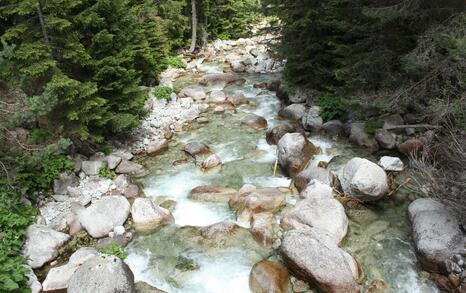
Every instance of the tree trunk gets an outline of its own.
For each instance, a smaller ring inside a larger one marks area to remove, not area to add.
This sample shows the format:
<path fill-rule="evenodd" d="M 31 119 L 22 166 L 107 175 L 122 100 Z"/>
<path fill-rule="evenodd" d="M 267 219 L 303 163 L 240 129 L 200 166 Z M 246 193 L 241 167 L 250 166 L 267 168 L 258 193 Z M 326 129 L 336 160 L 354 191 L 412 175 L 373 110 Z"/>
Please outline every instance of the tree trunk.
<path fill-rule="evenodd" d="M 191 0 L 192 8 L 192 39 L 190 48 L 190 52 L 194 52 L 195 48 L 196 48 L 197 34 L 197 19 L 196 4 L 196 0 Z"/>
<path fill-rule="evenodd" d="M 39 0 L 38 1 L 37 10 L 39 18 L 43 36 L 44 39 L 47 44 L 50 44 L 50 42 L 48 34 L 46 29 L 44 16 L 43 13 L 42 2 Z"/>

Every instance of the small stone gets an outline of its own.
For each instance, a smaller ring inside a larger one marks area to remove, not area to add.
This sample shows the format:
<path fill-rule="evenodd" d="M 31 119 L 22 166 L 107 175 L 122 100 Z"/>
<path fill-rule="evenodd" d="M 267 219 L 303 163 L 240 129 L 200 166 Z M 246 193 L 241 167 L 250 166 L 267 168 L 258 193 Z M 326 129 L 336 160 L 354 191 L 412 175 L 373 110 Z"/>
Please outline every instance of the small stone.
<path fill-rule="evenodd" d="M 386 171 L 399 172 L 403 171 L 404 167 L 402 160 L 396 157 L 384 156 L 379 160 L 378 164 Z"/>
<path fill-rule="evenodd" d="M 113 230 L 115 234 L 116 235 L 121 235 L 125 233 L 125 229 L 124 226 L 116 226 L 116 228 L 115 226 Z"/>

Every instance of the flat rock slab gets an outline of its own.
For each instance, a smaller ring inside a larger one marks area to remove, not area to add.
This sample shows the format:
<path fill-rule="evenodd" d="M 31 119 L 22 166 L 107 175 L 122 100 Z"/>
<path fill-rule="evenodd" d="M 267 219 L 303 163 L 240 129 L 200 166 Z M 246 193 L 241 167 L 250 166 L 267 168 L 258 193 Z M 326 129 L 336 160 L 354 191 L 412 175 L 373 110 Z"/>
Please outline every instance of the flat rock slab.
<path fill-rule="evenodd" d="M 44 225 L 32 224 L 34 225 L 29 226 L 26 233 L 26 241 L 23 249 L 23 253 L 26 258 L 28 258 L 27 263 L 31 268 L 35 269 L 41 267 L 58 256 L 58 249 L 70 239 L 69 235 L 54 230 Z"/>
<path fill-rule="evenodd" d="M 228 202 L 232 196 L 236 194 L 238 190 L 231 188 L 219 186 L 198 186 L 190 191 L 189 198 L 201 201 L 212 202 Z"/>

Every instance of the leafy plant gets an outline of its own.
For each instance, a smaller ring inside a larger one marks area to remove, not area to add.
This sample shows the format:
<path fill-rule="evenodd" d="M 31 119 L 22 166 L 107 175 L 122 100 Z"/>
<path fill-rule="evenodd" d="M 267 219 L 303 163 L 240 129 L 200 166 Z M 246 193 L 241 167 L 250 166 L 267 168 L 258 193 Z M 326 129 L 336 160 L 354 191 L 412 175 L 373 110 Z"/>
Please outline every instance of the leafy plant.
<path fill-rule="evenodd" d="M 185 64 L 183 62 L 182 58 L 181 58 L 178 56 L 168 56 L 166 60 L 168 66 L 175 68 L 185 68 Z"/>
<path fill-rule="evenodd" d="M 127 257 L 127 254 L 122 247 L 114 243 L 112 243 L 112 245 L 108 247 L 105 247 L 98 249 L 98 251 L 105 254 L 114 255 L 123 260 Z"/>
<path fill-rule="evenodd" d="M 170 95 L 171 95 L 173 91 L 172 88 L 164 86 L 158 86 L 156 89 L 155 93 L 155 97 L 158 99 L 161 99 L 170 100 Z"/>
<path fill-rule="evenodd" d="M 338 119 L 342 120 L 347 111 L 346 108 L 346 102 L 343 97 L 327 93 L 319 96 L 317 100 L 317 104 L 321 109 L 320 115 L 324 121 L 330 121 L 328 120 Z"/>
<path fill-rule="evenodd" d="M 101 166 L 98 173 L 98 176 L 103 178 L 112 179 L 116 176 L 116 173 L 112 170 L 105 166 Z"/>
<path fill-rule="evenodd" d="M 384 122 L 379 120 L 373 120 L 371 121 L 366 121 L 364 125 L 364 129 L 367 134 L 374 135 L 377 129 L 379 129 L 383 127 Z"/>

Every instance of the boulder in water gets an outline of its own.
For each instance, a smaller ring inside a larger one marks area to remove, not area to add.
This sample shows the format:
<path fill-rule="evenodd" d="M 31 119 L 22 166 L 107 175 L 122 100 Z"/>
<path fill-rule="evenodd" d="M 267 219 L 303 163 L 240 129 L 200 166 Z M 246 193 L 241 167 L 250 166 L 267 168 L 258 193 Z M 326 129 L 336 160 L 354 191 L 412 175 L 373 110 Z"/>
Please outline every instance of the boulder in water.
<path fill-rule="evenodd" d="M 337 246 L 337 244 L 323 233 L 313 230 L 292 230 L 285 233 L 280 249 L 280 254 L 289 270 L 300 279 L 305 280 L 315 285 L 324 292 L 343 293 L 359 293 L 360 289 L 356 281 L 359 277 L 359 271 L 357 263 L 352 256 Z"/>
<path fill-rule="evenodd" d="M 235 209 L 238 217 L 242 220 L 248 221 L 252 218 L 253 214 L 264 212 L 274 212 L 281 207 L 286 204 L 286 195 L 276 188 L 264 188 L 260 189 L 256 189 L 249 191 L 240 190 L 237 194 L 232 197 L 229 202 L 229 206 Z"/>
<path fill-rule="evenodd" d="M 329 170 L 319 167 L 309 167 L 299 173 L 295 178 L 294 183 L 295 186 L 298 190 L 300 192 L 305 189 L 308 184 L 313 180 L 317 180 L 326 185 L 333 186 L 334 181 L 334 177 L 333 173 Z"/>
<path fill-rule="evenodd" d="M 270 247 L 273 243 L 273 229 L 274 217 L 272 213 L 268 212 L 264 212 L 262 213 L 254 214 L 252 218 L 251 225 L 251 232 L 255 240 L 261 244 Z"/>
<path fill-rule="evenodd" d="M 216 154 L 212 154 L 203 161 L 201 165 L 201 170 L 205 172 L 209 170 L 218 166 L 221 166 L 222 164 L 221 158 L 217 155 Z"/>
<path fill-rule="evenodd" d="M 279 140 L 278 145 L 278 161 L 280 165 L 291 177 L 295 177 L 299 172 L 303 170 L 311 157 L 312 156 L 318 153 L 318 149 L 301 133 L 287 133 Z"/>
<path fill-rule="evenodd" d="M 196 101 L 198 101 L 206 99 L 207 96 L 202 87 L 194 85 L 193 85 L 186 87 L 181 90 L 178 95 L 181 98 L 189 97 Z"/>
<path fill-rule="evenodd" d="M 374 201 L 379 199 L 387 193 L 389 189 L 387 176 L 384 170 L 376 164 L 366 159 L 358 158 L 354 158 L 347 162 L 344 168 L 340 179 L 343 190 L 345 193 L 362 201 Z"/>
<path fill-rule="evenodd" d="M 211 92 L 207 101 L 207 102 L 212 103 L 224 103 L 226 100 L 226 96 L 224 92 L 222 91 L 215 90 Z"/>
<path fill-rule="evenodd" d="M 287 133 L 291 133 L 295 132 L 295 128 L 291 125 L 287 124 L 282 124 L 271 127 L 267 130 L 266 135 L 266 140 L 269 145 L 274 145 L 278 144 L 278 141 Z"/>
<path fill-rule="evenodd" d="M 194 156 L 202 154 L 208 154 L 210 153 L 210 149 L 206 144 L 198 142 L 190 142 L 184 147 L 184 151 L 188 154 L 192 156 Z"/>
<path fill-rule="evenodd" d="M 151 142 L 146 148 L 146 153 L 151 156 L 155 156 L 160 154 L 168 150 L 168 140 L 166 139 L 161 139 Z"/>
<path fill-rule="evenodd" d="M 264 260 L 255 264 L 252 269 L 250 274 L 249 281 L 249 285 L 252 292 L 257 293 L 263 293 L 267 292 L 282 293 L 290 292 L 290 283 L 288 270 L 282 265 L 278 263 L 266 260 Z"/>
<path fill-rule="evenodd" d="M 191 190 L 189 197 L 190 198 L 197 200 L 211 202 L 228 202 L 231 197 L 237 193 L 237 190 L 232 188 L 217 186 L 199 186 Z"/>
<path fill-rule="evenodd" d="M 136 198 L 131 208 L 131 213 L 134 225 L 134 228 L 138 231 L 146 231 L 156 229 L 163 225 L 169 224 L 174 222 L 174 219 L 172 215 L 169 211 L 154 204 L 150 198 Z"/>
<path fill-rule="evenodd" d="M 123 160 L 118 166 L 115 171 L 119 174 L 142 175 L 145 171 L 145 167 L 140 164 L 134 162 Z"/>
<path fill-rule="evenodd" d="M 306 113 L 306 109 L 305 105 L 301 104 L 292 104 L 288 106 L 287 106 L 279 111 L 278 115 L 283 118 L 290 119 L 296 121 L 300 120 Z"/>
<path fill-rule="evenodd" d="M 264 129 L 267 127 L 267 120 L 264 118 L 260 116 L 252 114 L 242 119 L 241 122 L 242 125 L 246 125 L 257 130 Z"/>
<path fill-rule="evenodd" d="M 446 272 L 445 261 L 455 254 L 464 251 L 465 240 L 465 236 L 460 227 L 460 224 L 454 212 L 441 203 L 435 200 L 426 198 L 422 198 L 414 201 L 409 205 L 408 211 L 410 220 L 412 224 L 412 232 L 413 238 L 416 248 L 416 254 L 424 269 L 433 272 Z"/>
<path fill-rule="evenodd" d="M 249 102 L 245 96 L 241 93 L 235 93 L 227 98 L 227 100 L 235 106 L 240 106 L 238 105 L 246 104 Z"/>

